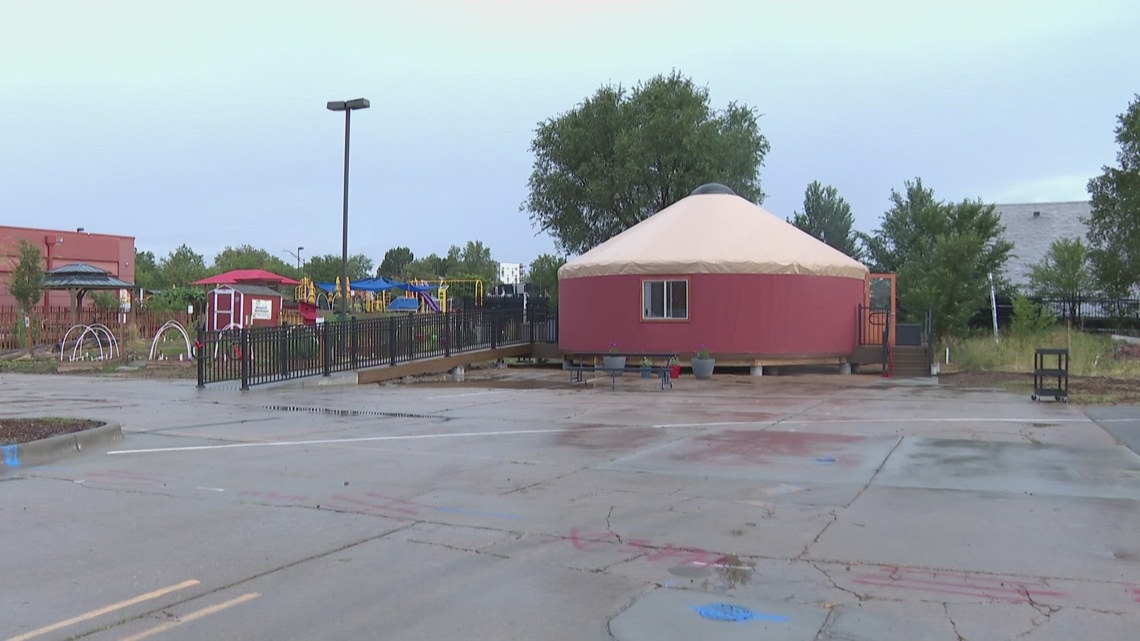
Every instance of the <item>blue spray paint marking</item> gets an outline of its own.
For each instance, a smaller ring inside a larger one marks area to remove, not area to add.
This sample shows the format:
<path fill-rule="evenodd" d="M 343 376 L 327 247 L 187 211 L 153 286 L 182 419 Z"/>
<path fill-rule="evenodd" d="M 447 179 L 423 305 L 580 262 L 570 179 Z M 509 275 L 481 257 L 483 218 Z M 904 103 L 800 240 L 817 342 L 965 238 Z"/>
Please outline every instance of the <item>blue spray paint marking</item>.
<path fill-rule="evenodd" d="M 833 457 L 827 457 L 817 457 L 815 460 L 816 463 L 821 464 L 833 464 L 838 461 Z"/>
<path fill-rule="evenodd" d="M 732 622 L 741 622 L 756 620 L 782 623 L 787 622 L 788 618 L 783 616 L 752 611 L 746 607 L 725 603 L 717 603 L 701 606 L 692 607 L 696 613 L 705 618 L 719 621 Z"/>
<path fill-rule="evenodd" d="M 463 514 L 478 516 L 484 516 L 496 518 L 511 519 L 520 519 L 522 515 L 504 513 L 484 512 L 455 507 L 434 507 L 435 510 L 441 512 Z"/>
<path fill-rule="evenodd" d="M 14 444 L 0 447 L 0 451 L 2 451 L 4 465 L 10 467 L 18 467 L 20 466 L 18 445 Z"/>

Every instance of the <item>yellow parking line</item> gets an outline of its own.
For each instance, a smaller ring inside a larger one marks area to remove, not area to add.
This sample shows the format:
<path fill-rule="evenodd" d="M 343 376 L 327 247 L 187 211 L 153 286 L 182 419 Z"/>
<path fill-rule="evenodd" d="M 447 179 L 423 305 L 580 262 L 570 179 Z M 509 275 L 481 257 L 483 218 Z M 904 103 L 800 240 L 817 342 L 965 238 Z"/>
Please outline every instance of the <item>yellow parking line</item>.
<path fill-rule="evenodd" d="M 195 611 L 170 622 L 159 625 L 124 639 L 121 641 L 139 641 L 147 637 L 160 633 L 178 626 L 243 603 L 259 597 L 261 593 L 248 593 L 233 599 Z"/>
<path fill-rule="evenodd" d="M 200 584 L 199 580 L 188 580 L 180 583 L 150 592 L 79 615 L 70 619 L 62 621 L 7 639 L 6 641 L 24 641 L 79 623 L 96 618 L 117 610 L 160 597 L 173 592 Z"/>

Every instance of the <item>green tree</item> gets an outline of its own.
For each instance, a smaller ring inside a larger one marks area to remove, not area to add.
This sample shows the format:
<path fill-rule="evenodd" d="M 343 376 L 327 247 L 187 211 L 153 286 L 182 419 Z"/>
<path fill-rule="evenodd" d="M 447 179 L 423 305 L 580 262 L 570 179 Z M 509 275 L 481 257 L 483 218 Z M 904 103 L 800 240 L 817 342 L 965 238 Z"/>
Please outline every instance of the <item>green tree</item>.
<path fill-rule="evenodd" d="M 8 290 L 17 303 L 22 313 L 30 317 L 33 313 L 35 304 L 42 297 L 43 289 L 44 272 L 41 263 L 41 255 L 38 248 L 22 238 L 19 242 L 18 260 L 9 277 Z M 32 342 L 31 323 L 26 329 L 28 353 L 32 348 Z"/>
<path fill-rule="evenodd" d="M 1090 263 L 1088 248 L 1080 239 L 1058 239 L 1052 243 L 1048 252 L 1039 263 L 1030 266 L 1030 286 L 1036 296 L 1063 300 L 1068 308 L 1068 318 L 1080 322 L 1077 312 L 1079 299 L 1093 291 L 1096 286 Z"/>
<path fill-rule="evenodd" d="M 147 251 L 141 252 L 136 249 L 135 256 L 135 278 L 134 280 L 136 287 L 149 290 L 155 290 L 160 289 L 166 285 L 162 279 L 162 274 L 153 252 Z"/>
<path fill-rule="evenodd" d="M 1087 187 L 1091 198 L 1091 210 L 1086 222 L 1089 228 L 1087 235 L 1091 246 L 1090 256 L 1097 279 L 1106 295 L 1123 298 L 1140 283 L 1140 95 L 1136 95 L 1125 113 L 1118 115 L 1115 138 L 1120 148 L 1117 154 L 1118 167 L 1104 166 L 1101 175 L 1090 180 Z"/>
<path fill-rule="evenodd" d="M 184 287 L 195 281 L 205 277 L 207 270 L 203 256 L 194 252 L 187 245 L 183 244 L 173 251 L 160 261 L 159 266 L 161 274 L 161 281 L 166 285 L 171 286 Z"/>
<path fill-rule="evenodd" d="M 529 282 L 532 288 L 532 293 L 537 296 L 548 295 L 552 305 L 556 305 L 558 298 L 558 282 L 557 273 L 559 268 L 567 262 L 565 257 L 543 254 L 535 258 L 529 266 Z"/>
<path fill-rule="evenodd" d="M 342 274 L 342 263 L 340 255 L 326 254 L 318 256 L 314 256 L 307 261 L 305 265 L 306 272 L 315 282 L 324 283 L 334 283 Z M 348 256 L 347 269 L 350 283 L 372 277 L 373 272 L 373 261 L 362 253 Z"/>
<path fill-rule="evenodd" d="M 582 253 L 690 194 L 696 187 L 709 182 L 723 182 L 749 201 L 763 202 L 759 171 L 770 144 L 757 127 L 757 114 L 752 108 L 732 102 L 721 112 L 710 107 L 709 90 L 674 72 L 667 76 L 661 74 L 629 90 L 619 86 L 604 86 L 572 110 L 538 124 L 531 148 L 535 158 L 528 184 L 529 194 L 520 209 L 528 213 L 533 225 L 551 234 L 561 252 Z"/>
<path fill-rule="evenodd" d="M 216 255 L 209 271 L 214 274 L 218 274 L 241 269 L 260 269 L 291 278 L 299 278 L 301 274 L 297 268 L 265 250 L 253 247 L 247 243 L 237 247 L 228 246 L 221 252 Z"/>
<path fill-rule="evenodd" d="M 433 253 L 428 256 L 414 260 L 406 265 L 404 271 L 404 278 L 410 280 L 418 279 L 421 280 L 434 280 L 440 278 L 441 274 L 437 268 L 442 260 L 439 256 Z"/>
<path fill-rule="evenodd" d="M 28 241 L 20 239 L 17 263 L 10 275 L 9 286 L 9 291 L 18 304 L 20 311 L 29 315 L 43 294 L 44 271 L 41 262 L 41 255 L 39 249 Z"/>
<path fill-rule="evenodd" d="M 184 311 L 192 304 L 195 310 L 206 310 L 206 293 L 201 288 L 191 287 L 174 287 L 157 291 L 147 299 L 145 305 L 146 309 L 162 311 Z"/>
<path fill-rule="evenodd" d="M 413 252 L 407 247 L 400 246 L 387 250 L 377 271 L 377 276 L 380 276 L 392 279 L 401 279 L 405 278 L 404 272 L 408 265 L 415 260 Z"/>
<path fill-rule="evenodd" d="M 92 303 L 96 310 L 103 311 L 116 311 L 120 309 L 120 301 L 118 296 L 113 293 L 105 291 L 97 291 L 92 294 Z"/>
<path fill-rule="evenodd" d="M 871 236 L 862 236 L 869 260 L 875 271 L 897 274 L 899 303 L 911 320 L 918 320 L 928 307 L 933 307 L 936 333 L 940 335 L 958 334 L 966 330 L 968 321 L 988 301 L 990 273 L 999 278 L 1013 245 L 1002 238 L 1004 230 L 994 206 L 967 200 L 957 203 L 947 204 L 934 200 L 933 190 L 924 188 L 920 179 L 905 182 L 905 195 L 893 190 L 890 197 L 892 206 L 884 215 L 879 229 Z"/>
<path fill-rule="evenodd" d="M 857 260 L 861 258 L 861 249 L 858 245 L 857 236 L 853 230 L 854 221 L 850 206 L 846 200 L 838 195 L 837 189 L 829 185 L 825 187 L 818 181 L 813 181 L 805 190 L 803 212 L 795 212 L 791 224 L 836 249 Z"/>
<path fill-rule="evenodd" d="M 468 241 L 460 253 L 459 265 L 455 269 L 472 278 L 478 278 L 488 287 L 498 283 L 498 264 L 492 257 L 491 250 L 480 241 Z"/>

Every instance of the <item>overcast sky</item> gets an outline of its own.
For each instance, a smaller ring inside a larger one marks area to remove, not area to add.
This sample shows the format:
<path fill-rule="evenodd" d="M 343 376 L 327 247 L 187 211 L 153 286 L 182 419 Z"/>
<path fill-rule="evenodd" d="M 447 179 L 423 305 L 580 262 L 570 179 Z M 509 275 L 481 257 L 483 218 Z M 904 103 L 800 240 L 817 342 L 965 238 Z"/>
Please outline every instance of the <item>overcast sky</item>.
<path fill-rule="evenodd" d="M 981 198 L 995 202 L 1084 200 L 1086 181 L 1115 159 L 1114 120 L 1140 88 L 1140 2 L 1128 1 L 779 2 L 759 0 L 454 0 L 322 2 L 39 0 L 6 3 L 0 40 L 0 223 L 132 235 L 138 248 L 162 257 L 183 242 L 210 260 L 225 246 L 248 243 L 292 260 L 284 250 L 304 246 L 304 256 L 340 253 L 344 115 L 325 111 L 325 101 L 366 96 L 373 106 L 353 117 L 350 204 L 350 253 L 366 253 L 378 264 L 388 247 L 406 245 L 419 257 L 480 239 L 499 261 L 525 263 L 555 247 L 519 210 L 532 164 L 529 143 L 537 122 L 569 110 L 606 83 L 630 84 L 675 69 L 708 87 L 716 109 L 734 100 L 755 107 L 772 148 L 760 173 L 768 210 L 786 219 L 801 206 L 805 185 L 815 179 L 834 185 L 852 204 L 860 230 L 876 229 L 892 188 L 917 175 L 943 199 Z"/>

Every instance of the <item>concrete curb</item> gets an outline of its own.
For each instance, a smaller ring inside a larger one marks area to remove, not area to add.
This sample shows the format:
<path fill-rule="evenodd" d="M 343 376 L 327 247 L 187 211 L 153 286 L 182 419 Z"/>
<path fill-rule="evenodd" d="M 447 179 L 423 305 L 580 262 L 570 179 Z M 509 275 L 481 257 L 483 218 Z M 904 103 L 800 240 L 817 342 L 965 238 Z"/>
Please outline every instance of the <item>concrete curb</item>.
<path fill-rule="evenodd" d="M 107 423 L 101 426 L 67 434 L 62 434 L 32 442 L 0 446 L 0 472 L 8 470 L 48 463 L 87 449 L 95 449 L 123 439 L 121 425 L 117 423 Z"/>

